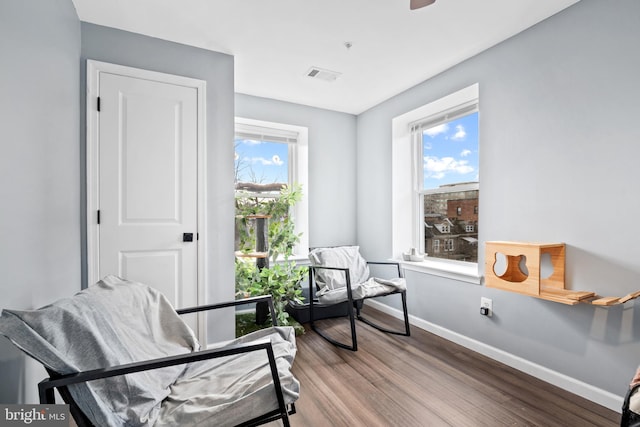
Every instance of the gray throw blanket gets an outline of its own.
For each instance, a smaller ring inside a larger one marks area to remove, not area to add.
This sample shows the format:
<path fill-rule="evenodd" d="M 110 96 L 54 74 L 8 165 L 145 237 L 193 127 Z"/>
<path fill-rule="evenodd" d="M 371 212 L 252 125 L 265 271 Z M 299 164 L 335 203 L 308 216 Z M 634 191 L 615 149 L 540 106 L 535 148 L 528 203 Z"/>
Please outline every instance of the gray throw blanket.
<path fill-rule="evenodd" d="M 71 297 L 33 311 L 3 310 L 0 320 L 0 333 L 8 337 L 15 345 L 50 369 L 65 374 L 198 351 L 200 346 L 193 332 L 178 315 L 164 296 L 148 286 L 110 276 Z M 277 406 L 265 351 L 250 353 L 234 361 L 232 357 L 215 359 L 142 372 L 69 386 L 69 391 L 85 414 L 98 426 L 130 426 L 177 425 L 213 425 L 235 424 L 255 416 L 254 411 Z M 290 328 L 271 328 L 240 340 L 265 339 L 272 340 L 287 403 L 298 398 L 299 384 L 289 371 L 295 355 L 295 336 Z M 262 396 L 262 401 L 246 403 L 244 397 L 253 394 Z"/>

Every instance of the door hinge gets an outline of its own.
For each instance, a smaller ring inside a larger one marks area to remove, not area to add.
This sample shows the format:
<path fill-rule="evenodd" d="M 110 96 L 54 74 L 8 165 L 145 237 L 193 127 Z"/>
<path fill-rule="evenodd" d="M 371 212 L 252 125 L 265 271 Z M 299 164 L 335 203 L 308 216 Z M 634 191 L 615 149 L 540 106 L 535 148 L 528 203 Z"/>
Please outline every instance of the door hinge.
<path fill-rule="evenodd" d="M 101 219 L 100 210 L 97 210 L 97 224 L 99 225 L 101 221 Z"/>
<path fill-rule="evenodd" d="M 101 110 L 101 98 L 99 97 L 97 97 L 97 111 L 100 112 Z"/>

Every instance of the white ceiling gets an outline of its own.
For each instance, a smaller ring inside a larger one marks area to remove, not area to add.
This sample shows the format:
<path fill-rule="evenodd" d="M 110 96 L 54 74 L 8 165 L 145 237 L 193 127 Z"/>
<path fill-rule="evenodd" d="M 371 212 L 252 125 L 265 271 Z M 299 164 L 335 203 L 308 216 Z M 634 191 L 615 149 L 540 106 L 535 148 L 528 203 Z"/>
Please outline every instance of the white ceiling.
<path fill-rule="evenodd" d="M 580 0 L 437 0 L 433 5 L 413 11 L 409 10 L 409 0 L 73 0 L 80 20 L 233 55 L 235 59 L 235 92 L 287 101 L 354 114 L 358 114 L 549 17 Z M 338 79 L 331 83 L 305 76 L 311 66 L 342 73 Z M 345 42 L 353 43 L 350 49 L 345 48 Z"/>

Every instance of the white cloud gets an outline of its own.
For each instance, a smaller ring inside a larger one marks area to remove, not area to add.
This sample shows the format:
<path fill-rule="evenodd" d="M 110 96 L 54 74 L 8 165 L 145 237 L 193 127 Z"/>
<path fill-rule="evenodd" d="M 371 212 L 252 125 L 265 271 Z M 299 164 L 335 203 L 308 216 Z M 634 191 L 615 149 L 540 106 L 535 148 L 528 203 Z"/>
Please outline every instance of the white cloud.
<path fill-rule="evenodd" d="M 438 135 L 444 133 L 448 131 L 449 127 L 447 123 L 443 123 L 443 124 L 438 125 L 428 129 L 424 130 L 424 134 L 426 134 L 432 138 L 433 138 Z"/>
<path fill-rule="evenodd" d="M 464 160 L 457 160 L 452 157 L 446 157 L 440 158 L 433 156 L 424 156 L 424 169 L 428 178 L 441 179 L 446 175 L 450 173 L 466 174 L 475 171 L 472 166 L 468 165 L 468 161 Z"/>
<path fill-rule="evenodd" d="M 453 136 L 452 139 L 455 140 L 464 140 L 466 136 L 466 132 L 463 125 L 456 125 L 456 132 Z"/>
<path fill-rule="evenodd" d="M 256 164 L 259 163 L 265 166 L 275 165 L 276 166 L 282 166 L 284 163 L 280 158 L 278 155 L 274 155 L 271 159 L 269 159 L 262 157 L 256 157 L 246 158 L 244 159 L 252 164 Z"/>
<path fill-rule="evenodd" d="M 467 149 L 464 149 L 460 154 L 461 157 L 465 157 L 471 154 L 471 151 Z"/>
<path fill-rule="evenodd" d="M 263 157 L 252 157 L 247 159 L 251 164 L 255 164 L 259 163 L 263 165 L 271 165 L 272 163 L 270 159 L 267 159 Z"/>

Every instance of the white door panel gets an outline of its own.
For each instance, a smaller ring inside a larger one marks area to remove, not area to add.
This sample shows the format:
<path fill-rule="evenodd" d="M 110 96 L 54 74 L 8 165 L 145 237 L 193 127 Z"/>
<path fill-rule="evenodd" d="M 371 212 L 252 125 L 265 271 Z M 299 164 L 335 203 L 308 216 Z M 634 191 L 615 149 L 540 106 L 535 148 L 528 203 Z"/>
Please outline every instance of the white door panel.
<path fill-rule="evenodd" d="M 196 241 L 198 230 L 198 155 L 197 90 L 194 88 L 108 73 L 100 73 L 99 181 L 99 204 L 100 214 L 99 237 L 99 273 L 101 277 L 112 274 L 151 285 L 166 295 L 177 308 L 197 305 L 198 246 Z M 193 233 L 193 242 L 183 242 L 183 233 Z"/>

